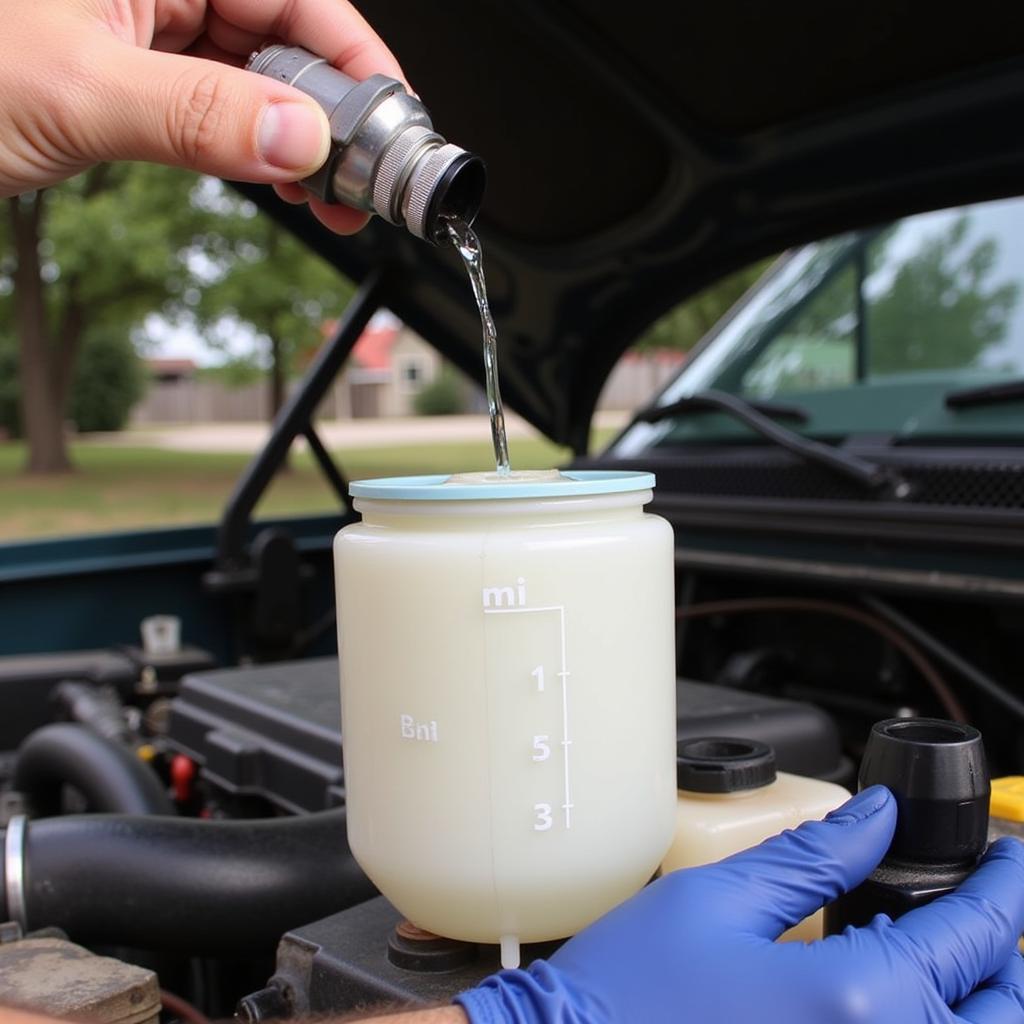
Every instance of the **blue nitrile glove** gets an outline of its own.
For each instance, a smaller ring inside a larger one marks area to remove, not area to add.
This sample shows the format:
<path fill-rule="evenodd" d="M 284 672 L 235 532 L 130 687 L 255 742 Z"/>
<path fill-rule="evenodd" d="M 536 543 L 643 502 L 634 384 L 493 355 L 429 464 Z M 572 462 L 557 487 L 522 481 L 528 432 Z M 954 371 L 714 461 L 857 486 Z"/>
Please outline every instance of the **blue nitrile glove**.
<path fill-rule="evenodd" d="M 881 915 L 869 926 L 811 943 L 774 943 L 782 932 L 842 892 L 859 884 L 882 858 L 894 833 L 896 803 L 885 788 L 872 786 L 819 822 L 808 823 L 716 864 L 675 872 L 657 881 L 567 942 L 549 961 L 537 961 L 526 970 L 503 971 L 456 998 L 474 1024 L 843 1024 L 854 1021 L 875 1024 L 1020 1024 L 1024 1019 L 1024 964 L 1014 947 L 1024 927 L 1024 843 L 1004 839 L 994 844 L 980 867 L 958 890 L 893 922 Z"/>

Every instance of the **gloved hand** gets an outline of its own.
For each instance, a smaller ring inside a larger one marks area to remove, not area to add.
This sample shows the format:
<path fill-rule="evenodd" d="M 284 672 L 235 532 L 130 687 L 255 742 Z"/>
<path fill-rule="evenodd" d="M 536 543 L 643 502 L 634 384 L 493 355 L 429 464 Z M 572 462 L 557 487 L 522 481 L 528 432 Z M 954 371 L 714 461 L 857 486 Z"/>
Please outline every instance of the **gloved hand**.
<path fill-rule="evenodd" d="M 842 892 L 859 884 L 882 859 L 892 838 L 896 816 L 895 801 L 884 787 L 871 787 L 819 822 L 808 823 L 716 864 L 675 872 L 657 881 L 570 940 L 547 962 L 538 960 L 526 970 L 503 971 L 456 998 L 474 1024 L 830 1024 L 948 1024 L 957 1020 L 981 1024 L 1020 1024 L 1024 1019 L 1024 965 L 1014 946 L 1024 927 L 1024 844 L 1008 839 L 995 843 L 980 867 L 958 890 L 893 922 L 881 915 L 871 925 L 812 943 L 774 943 L 782 932 Z"/>

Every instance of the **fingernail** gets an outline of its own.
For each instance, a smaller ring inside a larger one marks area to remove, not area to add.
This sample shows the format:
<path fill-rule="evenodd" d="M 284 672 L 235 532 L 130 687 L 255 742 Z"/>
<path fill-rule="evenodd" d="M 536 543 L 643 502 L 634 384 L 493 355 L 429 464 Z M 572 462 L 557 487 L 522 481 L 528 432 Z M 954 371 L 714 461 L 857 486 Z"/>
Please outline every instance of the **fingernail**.
<path fill-rule="evenodd" d="M 875 785 L 864 790 L 827 815 L 825 820 L 837 824 L 849 824 L 863 820 L 877 812 L 891 800 L 891 793 L 885 786 Z"/>
<path fill-rule="evenodd" d="M 326 118 L 322 111 L 310 104 L 290 102 L 279 102 L 266 106 L 260 122 L 258 133 L 258 145 L 261 156 L 269 164 L 289 171 L 310 173 L 325 162 L 329 145 L 329 130 Z"/>

